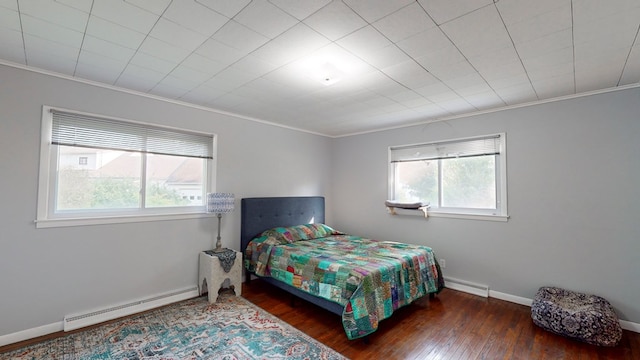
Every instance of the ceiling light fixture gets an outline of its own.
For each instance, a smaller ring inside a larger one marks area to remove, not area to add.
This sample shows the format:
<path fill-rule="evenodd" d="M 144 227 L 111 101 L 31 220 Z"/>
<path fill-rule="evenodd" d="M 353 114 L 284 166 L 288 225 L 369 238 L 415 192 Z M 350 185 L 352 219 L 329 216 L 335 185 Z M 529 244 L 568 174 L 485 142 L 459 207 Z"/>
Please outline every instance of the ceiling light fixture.
<path fill-rule="evenodd" d="M 344 73 L 340 71 L 337 67 L 332 64 L 328 62 L 321 66 L 318 77 L 321 83 L 327 86 L 334 84 L 343 79 Z"/>

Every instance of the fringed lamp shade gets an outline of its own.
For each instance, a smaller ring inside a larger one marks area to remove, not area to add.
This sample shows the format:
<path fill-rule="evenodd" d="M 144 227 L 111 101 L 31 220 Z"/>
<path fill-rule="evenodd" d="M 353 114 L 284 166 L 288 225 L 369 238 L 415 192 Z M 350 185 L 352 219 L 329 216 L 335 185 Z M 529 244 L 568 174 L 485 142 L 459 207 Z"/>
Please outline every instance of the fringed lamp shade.
<path fill-rule="evenodd" d="M 217 213 L 215 214 L 232 212 L 234 210 L 235 200 L 234 194 L 230 193 L 208 193 L 207 196 L 207 212 L 210 213 Z"/>
<path fill-rule="evenodd" d="M 220 234 L 222 213 L 233 212 L 235 204 L 235 199 L 234 194 L 228 193 L 208 193 L 207 196 L 207 213 L 216 213 L 218 220 L 218 233 L 217 237 L 216 246 L 213 252 L 223 252 L 227 249 L 223 249 L 221 243 L 221 238 Z"/>

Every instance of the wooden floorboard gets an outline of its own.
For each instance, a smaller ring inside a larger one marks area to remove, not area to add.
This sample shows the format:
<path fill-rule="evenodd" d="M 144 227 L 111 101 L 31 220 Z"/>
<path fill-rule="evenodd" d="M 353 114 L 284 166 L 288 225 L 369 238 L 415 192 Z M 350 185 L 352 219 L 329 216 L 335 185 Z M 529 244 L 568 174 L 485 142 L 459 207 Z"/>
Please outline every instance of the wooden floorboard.
<path fill-rule="evenodd" d="M 386 360 L 403 359 L 561 359 L 589 360 L 594 359 L 640 359 L 640 334 L 625 330 L 620 344 L 612 348 L 595 346 L 571 340 L 543 330 L 532 324 L 529 307 L 491 298 L 487 299 L 453 290 L 445 289 L 434 299 L 423 298 L 408 306 L 400 309 L 392 317 L 381 322 L 378 331 L 369 336 L 369 343 L 359 340 L 347 340 L 338 316 L 300 299 L 292 307 L 290 295 L 257 279 L 248 284 L 243 284 L 242 296 L 267 311 L 351 359 L 382 359 Z M 0 348 L 0 354 L 20 347 L 62 336 L 67 333 L 59 332 Z"/>
<path fill-rule="evenodd" d="M 491 298 L 488 299 L 445 288 L 435 299 L 422 298 L 411 305 L 401 309 L 392 317 L 381 322 L 378 331 L 371 335 L 368 344 L 361 340 L 347 340 L 338 316 L 302 300 L 297 300 L 294 307 L 291 306 L 290 295 L 279 289 L 254 279 L 251 283 L 243 285 L 243 297 L 342 354 L 354 360 L 361 359 L 569 359 L 583 360 L 598 359 L 640 359 L 640 333 L 624 331 L 620 344 L 615 347 L 600 347 L 568 339 L 543 330 L 532 324 L 529 307 Z"/>

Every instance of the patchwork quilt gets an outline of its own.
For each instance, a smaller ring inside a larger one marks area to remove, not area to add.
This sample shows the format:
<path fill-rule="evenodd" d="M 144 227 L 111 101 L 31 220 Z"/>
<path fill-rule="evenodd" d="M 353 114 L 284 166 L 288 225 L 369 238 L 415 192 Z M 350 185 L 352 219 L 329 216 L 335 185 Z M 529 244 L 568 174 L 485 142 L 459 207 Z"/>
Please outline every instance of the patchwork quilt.
<path fill-rule="evenodd" d="M 348 339 L 356 339 L 367 335 L 378 329 L 378 322 L 389 317 L 397 309 L 427 294 L 437 292 L 445 285 L 431 247 L 368 239 L 339 232 L 323 224 L 309 224 L 292 227 L 275 228 L 266 231 L 250 242 L 246 250 L 245 267 L 259 276 L 269 276 L 308 293 L 333 301 L 343 306 L 342 323 Z"/>

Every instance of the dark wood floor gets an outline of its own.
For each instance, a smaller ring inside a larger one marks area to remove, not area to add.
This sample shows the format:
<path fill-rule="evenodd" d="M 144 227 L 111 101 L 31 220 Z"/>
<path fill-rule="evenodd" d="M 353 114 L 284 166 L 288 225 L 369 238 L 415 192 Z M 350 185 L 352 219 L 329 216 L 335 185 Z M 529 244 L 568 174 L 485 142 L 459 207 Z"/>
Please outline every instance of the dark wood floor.
<path fill-rule="evenodd" d="M 435 299 L 423 298 L 411 305 L 401 309 L 392 317 L 381 322 L 378 331 L 371 335 L 368 344 L 361 340 L 347 340 L 339 317 L 302 300 L 297 300 L 292 308 L 289 295 L 283 291 L 255 279 L 248 285 L 243 285 L 242 296 L 349 358 L 354 359 L 557 359 L 640 359 L 640 333 L 625 331 L 618 347 L 608 348 L 591 345 L 567 339 L 540 329 L 532 323 L 529 307 L 491 298 L 487 299 L 448 289 L 443 290 Z"/>
<path fill-rule="evenodd" d="M 242 296 L 262 308 L 351 359 L 382 359 L 386 360 L 401 359 L 578 359 L 640 359 L 640 334 L 625 330 L 619 346 L 612 348 L 599 347 L 570 340 L 542 330 L 531 322 L 529 307 L 495 299 L 487 299 L 448 289 L 443 290 L 435 299 L 424 298 L 396 312 L 392 318 L 381 321 L 378 331 L 370 336 L 368 344 L 361 340 L 347 340 L 340 321 L 340 317 L 299 299 L 291 306 L 290 296 L 283 291 L 255 279 L 249 285 L 243 284 Z M 3 353 L 24 346 L 65 335 L 62 331 L 0 348 L 0 360 Z"/>

